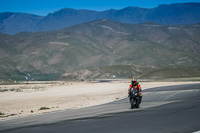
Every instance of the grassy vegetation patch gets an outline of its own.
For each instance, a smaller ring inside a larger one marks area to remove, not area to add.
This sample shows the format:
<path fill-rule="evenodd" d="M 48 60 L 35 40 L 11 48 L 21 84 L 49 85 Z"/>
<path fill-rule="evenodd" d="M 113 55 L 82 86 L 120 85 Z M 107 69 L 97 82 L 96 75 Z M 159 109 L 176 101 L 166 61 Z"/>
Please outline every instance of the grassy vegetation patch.
<path fill-rule="evenodd" d="M 6 115 L 4 113 L 0 112 L 0 115 Z"/>
<path fill-rule="evenodd" d="M 22 92 L 22 90 L 21 89 L 17 89 L 11 88 L 13 89 L 0 89 L 0 92 L 5 92 L 10 91 L 14 92 L 12 91 L 17 92 Z"/>
<path fill-rule="evenodd" d="M 8 91 L 8 89 L 1 89 L 0 92 L 4 92 Z"/>
<path fill-rule="evenodd" d="M 175 68 L 167 68 L 154 71 L 151 72 L 142 76 L 142 77 L 151 78 L 180 78 L 195 77 L 200 77 L 200 67 L 177 67 Z"/>
<path fill-rule="evenodd" d="M 38 110 L 46 110 L 51 108 L 46 107 L 42 107 Z"/>
<path fill-rule="evenodd" d="M 0 113 L 0 118 L 6 118 L 4 117 L 14 116 L 18 114 L 11 114 L 7 115 L 1 112 Z"/>

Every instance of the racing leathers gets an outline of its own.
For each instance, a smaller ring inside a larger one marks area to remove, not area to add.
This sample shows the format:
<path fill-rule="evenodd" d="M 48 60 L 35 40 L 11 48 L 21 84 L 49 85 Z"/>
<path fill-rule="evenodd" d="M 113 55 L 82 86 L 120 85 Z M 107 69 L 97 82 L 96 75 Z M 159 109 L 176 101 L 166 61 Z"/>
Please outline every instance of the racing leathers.
<path fill-rule="evenodd" d="M 139 82 L 132 82 L 129 87 L 128 92 L 129 95 L 128 96 L 130 99 L 131 92 L 130 94 L 131 88 L 136 89 L 137 89 L 138 93 L 138 95 L 140 98 L 140 103 L 142 100 L 142 95 L 141 91 L 142 93 L 141 84 L 140 86 Z"/>

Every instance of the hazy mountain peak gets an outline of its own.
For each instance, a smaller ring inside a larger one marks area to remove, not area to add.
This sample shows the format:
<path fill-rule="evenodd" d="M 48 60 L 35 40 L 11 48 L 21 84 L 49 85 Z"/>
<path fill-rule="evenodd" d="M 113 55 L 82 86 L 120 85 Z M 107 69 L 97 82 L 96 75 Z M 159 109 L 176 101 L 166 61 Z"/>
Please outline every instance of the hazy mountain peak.
<path fill-rule="evenodd" d="M 125 10 L 138 9 L 145 9 L 147 8 L 137 7 L 130 6 L 126 7 L 120 10 Z"/>
<path fill-rule="evenodd" d="M 168 25 L 183 25 L 194 24 L 200 22 L 200 3 L 178 3 L 180 4 L 161 5 L 155 8 L 149 8 L 132 7 L 132 6 L 121 9 L 115 10 L 117 9 L 112 9 L 100 12 L 82 9 L 78 10 L 69 8 L 65 8 L 54 12 L 49 14 L 45 17 L 38 16 L 36 15 L 34 16 L 30 14 L 12 13 L 0 13 L 0 32 L 3 33 L 13 34 L 24 31 L 30 32 L 39 31 L 44 31 L 55 30 L 71 26 L 100 19 L 108 19 L 124 23 L 134 24 L 139 23 L 151 22 L 156 23 Z M 18 17 L 10 17 L 14 15 Z"/>
<path fill-rule="evenodd" d="M 196 7 L 200 7 L 200 3 L 191 2 L 187 3 L 178 3 L 166 4 L 162 4 L 155 8 L 165 8 L 172 7 L 170 8 L 174 7 L 172 8 L 177 7 L 175 8 L 184 7 L 191 7 L 189 6 Z"/>
<path fill-rule="evenodd" d="M 47 17 L 50 16 L 62 16 L 60 17 L 67 15 L 71 13 L 77 12 L 78 10 L 70 8 L 64 8 L 62 9 L 61 9 L 52 13 L 48 14 Z"/>

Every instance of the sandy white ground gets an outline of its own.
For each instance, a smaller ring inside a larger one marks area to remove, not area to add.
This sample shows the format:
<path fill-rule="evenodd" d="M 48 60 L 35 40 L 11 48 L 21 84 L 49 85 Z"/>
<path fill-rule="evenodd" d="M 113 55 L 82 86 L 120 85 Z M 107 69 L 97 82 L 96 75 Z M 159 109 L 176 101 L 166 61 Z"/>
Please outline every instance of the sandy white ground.
<path fill-rule="evenodd" d="M 128 80 L 118 80 L 120 81 L 104 82 L 55 82 L 49 83 L 43 82 L 31 84 L 7 85 L 0 85 L 0 90 L 7 90 L 9 91 L 0 92 L 0 113 L 4 113 L 0 115 L 0 119 L 6 119 L 11 117 L 15 117 L 24 116 L 35 114 L 39 114 L 44 112 L 48 112 L 60 110 L 73 109 L 91 106 L 107 103 L 127 96 L 127 91 L 130 81 Z M 162 86 L 177 85 L 183 84 L 198 83 L 196 82 L 140 82 L 142 89 L 145 89 Z M 41 107 L 46 107 L 51 109 L 44 110 L 40 110 Z"/>

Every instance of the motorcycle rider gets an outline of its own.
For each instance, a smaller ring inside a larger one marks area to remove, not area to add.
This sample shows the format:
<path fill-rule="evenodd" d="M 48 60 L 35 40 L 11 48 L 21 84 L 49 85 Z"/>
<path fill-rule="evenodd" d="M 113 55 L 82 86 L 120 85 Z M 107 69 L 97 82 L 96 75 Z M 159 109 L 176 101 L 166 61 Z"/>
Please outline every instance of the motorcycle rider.
<path fill-rule="evenodd" d="M 129 92 L 131 92 L 131 88 L 139 90 L 138 91 L 138 95 L 140 99 L 140 104 L 142 100 L 142 95 L 141 91 L 142 93 L 141 84 L 140 86 L 139 81 L 138 83 L 136 78 L 133 78 L 131 81 L 131 83 L 128 90 L 128 95 L 129 93 L 128 97 L 130 98 L 131 93 Z"/>

